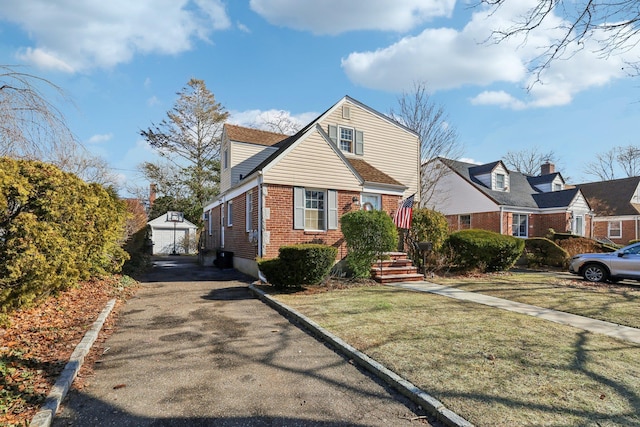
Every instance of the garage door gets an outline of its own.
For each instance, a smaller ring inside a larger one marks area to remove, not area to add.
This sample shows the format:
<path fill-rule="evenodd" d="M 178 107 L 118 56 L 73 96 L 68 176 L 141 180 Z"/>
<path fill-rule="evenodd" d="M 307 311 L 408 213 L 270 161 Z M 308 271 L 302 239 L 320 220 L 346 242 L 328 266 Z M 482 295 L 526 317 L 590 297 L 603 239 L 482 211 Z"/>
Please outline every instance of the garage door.
<path fill-rule="evenodd" d="M 153 254 L 170 254 L 174 252 L 174 228 L 154 228 L 152 236 L 153 242 Z M 189 229 L 177 229 L 175 232 L 175 249 L 176 253 L 185 253 L 184 246 L 182 244 L 189 235 Z"/>

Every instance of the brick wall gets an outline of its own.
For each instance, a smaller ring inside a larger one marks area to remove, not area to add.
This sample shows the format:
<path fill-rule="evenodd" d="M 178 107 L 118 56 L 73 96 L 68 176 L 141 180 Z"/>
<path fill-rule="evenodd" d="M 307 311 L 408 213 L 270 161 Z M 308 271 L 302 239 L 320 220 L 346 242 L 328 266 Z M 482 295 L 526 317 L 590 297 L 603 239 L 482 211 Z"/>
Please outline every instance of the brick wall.
<path fill-rule="evenodd" d="M 630 241 L 636 239 L 636 224 L 635 220 L 622 220 L 622 238 L 614 238 L 608 237 L 608 221 L 600 221 L 594 222 L 594 237 L 598 238 L 600 237 L 604 237 L 608 238 L 615 243 L 625 245 Z"/>
<path fill-rule="evenodd" d="M 487 212 L 485 213 L 476 213 L 470 214 L 471 220 L 470 228 L 477 229 L 482 229 L 492 231 L 498 233 L 500 232 L 500 212 Z M 459 215 L 448 215 L 446 218 L 451 232 L 457 231 L 461 230 L 459 219 Z M 505 234 L 510 234 L 510 228 L 506 227 L 509 225 L 505 217 Z"/>
<path fill-rule="evenodd" d="M 228 224 L 228 218 L 225 218 L 225 233 L 224 237 L 225 243 L 225 250 L 233 251 L 235 256 L 248 259 L 255 259 L 257 255 L 257 241 L 250 241 L 249 237 L 250 233 L 247 232 L 246 215 L 246 196 L 244 193 L 232 200 L 232 208 L 233 218 L 231 227 Z M 229 202 L 225 202 L 225 212 L 228 212 L 227 208 Z M 255 218 L 255 224 L 257 224 L 257 215 Z M 254 208 L 254 213 L 258 210 Z"/>
<path fill-rule="evenodd" d="M 304 243 L 320 243 L 330 245 L 338 248 L 338 259 L 344 258 L 347 253 L 344 238 L 339 228 L 335 230 L 317 231 L 294 230 L 293 219 L 294 214 L 293 199 L 293 188 L 288 186 L 274 185 L 265 185 L 267 195 L 265 197 L 265 207 L 270 210 L 269 218 L 266 222 L 266 230 L 270 232 L 269 240 L 263 258 L 272 258 L 277 256 L 279 247 L 285 245 Z M 359 199 L 360 192 L 338 191 L 338 216 L 360 208 L 352 202 L 353 198 Z M 382 209 L 389 212 L 396 211 L 400 197 L 384 195 L 381 198 Z"/>
<path fill-rule="evenodd" d="M 533 228 L 530 227 L 529 237 L 546 237 L 549 233 L 549 228 L 559 233 L 564 233 L 571 229 L 571 224 L 570 213 L 564 213 L 546 214 L 533 214 L 529 216 L 530 220 L 530 225 L 533 225 Z"/>

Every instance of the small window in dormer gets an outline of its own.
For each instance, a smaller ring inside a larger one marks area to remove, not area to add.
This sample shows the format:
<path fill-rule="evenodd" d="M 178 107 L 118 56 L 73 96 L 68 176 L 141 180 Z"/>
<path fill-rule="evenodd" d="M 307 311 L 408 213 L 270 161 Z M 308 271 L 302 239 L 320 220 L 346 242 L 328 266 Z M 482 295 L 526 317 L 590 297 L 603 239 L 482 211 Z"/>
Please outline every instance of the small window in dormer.
<path fill-rule="evenodd" d="M 350 106 L 344 105 L 343 104 L 342 111 L 342 115 L 343 119 L 350 119 Z"/>
<path fill-rule="evenodd" d="M 553 191 L 561 191 L 562 189 L 562 184 L 558 183 L 554 183 L 553 186 Z"/>
<path fill-rule="evenodd" d="M 505 175 L 503 174 L 498 173 L 497 175 L 496 173 L 496 190 L 504 190 L 505 188 Z"/>

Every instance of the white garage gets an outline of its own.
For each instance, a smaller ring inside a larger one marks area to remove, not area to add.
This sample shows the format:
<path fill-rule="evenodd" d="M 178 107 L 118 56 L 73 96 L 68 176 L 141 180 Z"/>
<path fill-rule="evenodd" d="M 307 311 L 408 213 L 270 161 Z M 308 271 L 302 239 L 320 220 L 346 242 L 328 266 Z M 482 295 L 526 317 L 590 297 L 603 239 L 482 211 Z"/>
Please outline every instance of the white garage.
<path fill-rule="evenodd" d="M 151 238 L 153 245 L 153 249 L 152 253 L 155 255 L 188 254 L 197 252 L 197 226 L 184 218 L 180 212 L 167 212 L 167 213 L 148 222 L 151 230 Z"/>

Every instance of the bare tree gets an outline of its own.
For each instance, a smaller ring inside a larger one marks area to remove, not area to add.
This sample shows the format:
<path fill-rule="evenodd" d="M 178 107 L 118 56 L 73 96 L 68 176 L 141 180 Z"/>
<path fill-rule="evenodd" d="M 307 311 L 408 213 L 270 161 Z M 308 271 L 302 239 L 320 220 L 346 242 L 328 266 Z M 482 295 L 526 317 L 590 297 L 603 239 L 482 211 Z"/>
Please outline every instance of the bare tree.
<path fill-rule="evenodd" d="M 285 135 L 292 135 L 296 133 L 301 129 L 302 125 L 291 117 L 287 112 L 281 110 L 274 113 L 266 113 L 265 115 L 261 115 L 255 122 L 251 124 L 251 127 Z"/>
<path fill-rule="evenodd" d="M 214 95 L 207 88 L 204 81 L 192 78 L 177 94 L 178 98 L 173 108 L 167 112 L 167 118 L 140 133 L 154 149 L 177 169 L 179 177 L 175 184 L 187 186 L 188 196 L 194 200 L 193 211 L 202 211 L 202 206 L 219 191 L 218 185 L 220 176 L 220 152 L 222 127 L 228 116 L 228 112 L 215 99 Z"/>
<path fill-rule="evenodd" d="M 115 187 L 118 179 L 110 170 L 105 160 L 89 153 L 75 137 L 67 125 L 64 115 L 47 96 L 46 91 L 50 91 L 64 102 L 71 102 L 62 89 L 50 81 L 25 72 L 19 71 L 19 67 L 0 66 L 0 156 L 29 160 L 39 160 L 51 163 L 65 171 L 73 173 L 86 181 Z"/>
<path fill-rule="evenodd" d="M 463 146 L 459 141 L 456 129 L 452 126 L 444 109 L 435 103 L 430 94 L 426 82 L 414 82 L 411 92 L 403 92 L 398 99 L 397 110 L 391 109 L 390 117 L 416 132 L 420 137 L 420 164 L 426 164 L 439 157 L 455 160 L 463 154 Z M 421 179 L 421 192 L 420 203 L 421 207 L 427 207 L 434 194 L 437 183 L 449 169 L 445 167 L 423 168 Z M 434 166 L 437 162 L 431 162 Z"/>
<path fill-rule="evenodd" d="M 575 1 L 571 0 L 538 0 L 536 4 L 514 22 L 504 28 L 497 28 L 492 32 L 498 42 L 508 38 L 521 35 L 527 36 L 531 32 L 542 27 L 547 23 L 552 24 L 559 35 L 549 46 L 539 46 L 545 49 L 533 68 L 539 82 L 541 72 L 548 67 L 554 60 L 567 58 L 584 48 L 588 41 L 595 42 L 599 47 L 599 53 L 603 57 L 628 51 L 640 42 L 640 11 L 637 0 L 622 0 L 616 1 L 602 0 Z M 489 5 L 494 13 L 508 3 L 518 2 L 520 0 L 480 0 L 479 4 Z M 555 24 L 555 14 L 563 20 Z M 630 65 L 638 72 L 637 63 Z"/>
<path fill-rule="evenodd" d="M 557 163 L 557 157 L 555 153 L 551 151 L 545 153 L 540 151 L 539 147 L 534 147 L 518 151 L 508 151 L 503 157 L 503 161 L 508 168 L 526 175 L 536 176 L 540 174 L 540 166 L 546 162 Z"/>
<path fill-rule="evenodd" d="M 601 181 L 612 180 L 618 178 L 617 170 L 623 170 L 625 177 L 637 176 L 640 171 L 640 147 L 630 145 L 625 147 L 621 146 L 614 147 L 606 152 L 597 154 L 595 160 L 587 164 L 583 170 L 586 175 L 595 176 Z"/>

